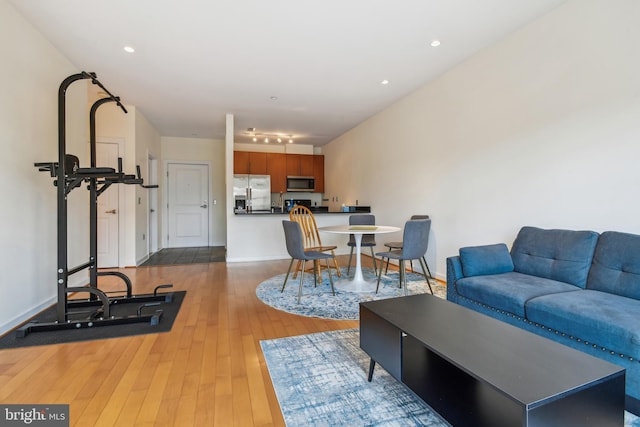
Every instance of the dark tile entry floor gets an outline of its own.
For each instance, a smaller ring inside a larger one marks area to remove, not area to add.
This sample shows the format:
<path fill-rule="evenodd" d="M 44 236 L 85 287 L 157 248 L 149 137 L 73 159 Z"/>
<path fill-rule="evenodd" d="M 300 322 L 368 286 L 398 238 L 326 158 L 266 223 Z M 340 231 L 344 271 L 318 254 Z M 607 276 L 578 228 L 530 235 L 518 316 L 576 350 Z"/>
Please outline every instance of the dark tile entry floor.
<path fill-rule="evenodd" d="M 220 262 L 224 262 L 225 258 L 226 250 L 224 246 L 216 246 L 212 247 L 198 247 L 176 248 L 165 248 L 154 254 L 145 262 L 141 266 L 173 265 L 199 263 Z"/>

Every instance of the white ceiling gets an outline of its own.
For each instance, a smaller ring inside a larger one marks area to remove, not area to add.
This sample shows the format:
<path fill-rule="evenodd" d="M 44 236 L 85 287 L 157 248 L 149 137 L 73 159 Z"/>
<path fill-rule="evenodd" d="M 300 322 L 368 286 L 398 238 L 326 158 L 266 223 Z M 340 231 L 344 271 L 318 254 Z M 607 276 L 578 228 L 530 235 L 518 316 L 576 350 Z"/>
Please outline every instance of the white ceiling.
<path fill-rule="evenodd" d="M 249 142 L 244 136 L 249 126 L 265 134 L 291 134 L 301 143 L 323 145 L 477 52 L 561 4 L 564 0 L 183 0 L 11 0 L 15 7 L 61 52 L 80 70 L 96 72 L 100 81 L 127 105 L 135 105 L 163 136 L 213 138 L 223 139 L 225 134 L 225 113 L 235 114 L 236 142 Z M 131 55 L 122 50 L 125 45 L 133 46 L 137 51 Z M 442 45 L 434 49 L 429 43 L 436 38 Z M 383 78 L 391 82 L 381 86 Z M 56 96 L 57 88 L 52 88 L 52 96 Z"/>

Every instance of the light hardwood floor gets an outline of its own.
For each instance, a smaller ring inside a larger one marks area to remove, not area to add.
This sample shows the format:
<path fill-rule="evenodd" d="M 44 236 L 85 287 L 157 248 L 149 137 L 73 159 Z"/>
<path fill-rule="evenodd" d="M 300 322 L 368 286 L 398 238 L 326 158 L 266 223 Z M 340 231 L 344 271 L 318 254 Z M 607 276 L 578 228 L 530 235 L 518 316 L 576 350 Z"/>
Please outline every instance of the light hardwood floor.
<path fill-rule="evenodd" d="M 269 262 L 241 263 L 217 263 L 159 267 L 145 267 L 120 269 L 133 280 L 135 293 L 149 292 L 158 284 L 173 283 L 176 290 L 186 290 L 187 294 L 172 330 L 168 333 L 0 351 L 0 402 L 4 404 L 70 404 L 71 426 L 280 426 L 284 424 L 260 346 L 260 340 L 356 327 L 358 321 L 336 321 L 296 316 L 273 309 L 259 301 L 255 295 L 255 287 L 264 279 L 286 271 L 288 260 Z M 341 264 L 346 266 L 346 257 L 340 257 Z M 363 264 L 367 266 L 367 257 L 363 257 Z"/>

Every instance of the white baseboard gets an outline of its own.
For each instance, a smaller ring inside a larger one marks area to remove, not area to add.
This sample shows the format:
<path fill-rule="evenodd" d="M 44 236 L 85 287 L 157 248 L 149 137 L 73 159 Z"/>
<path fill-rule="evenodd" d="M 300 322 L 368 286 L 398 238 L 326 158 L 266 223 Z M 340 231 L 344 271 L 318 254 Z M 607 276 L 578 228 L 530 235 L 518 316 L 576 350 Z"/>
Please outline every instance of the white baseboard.
<path fill-rule="evenodd" d="M 17 316 L 5 323 L 0 326 L 0 336 L 10 331 L 45 309 L 54 304 L 58 298 L 54 296 L 48 299 L 42 303 Z"/>
<path fill-rule="evenodd" d="M 288 256 L 279 256 L 257 257 L 243 257 L 227 258 L 226 261 L 227 263 L 246 262 L 269 261 L 286 259 L 290 259 L 291 258 L 287 255 Z"/>
<path fill-rule="evenodd" d="M 257 257 L 235 257 L 231 258 L 227 257 L 225 261 L 229 263 L 242 262 L 252 262 L 263 261 L 284 260 L 282 259 L 290 260 L 289 254 L 284 254 L 282 255 L 261 256 Z M 335 251 L 336 255 L 348 255 L 350 250 L 346 249 L 339 249 Z"/>
<path fill-rule="evenodd" d="M 57 302 L 57 289 L 56 291 L 56 295 L 50 297 L 34 307 L 30 308 L 17 316 L 0 325 L 0 336 L 10 331 L 31 318 L 32 317 L 49 307 L 53 305 Z M 88 282 L 87 277 L 78 276 L 69 280 L 68 287 L 80 287 L 85 286 Z"/>

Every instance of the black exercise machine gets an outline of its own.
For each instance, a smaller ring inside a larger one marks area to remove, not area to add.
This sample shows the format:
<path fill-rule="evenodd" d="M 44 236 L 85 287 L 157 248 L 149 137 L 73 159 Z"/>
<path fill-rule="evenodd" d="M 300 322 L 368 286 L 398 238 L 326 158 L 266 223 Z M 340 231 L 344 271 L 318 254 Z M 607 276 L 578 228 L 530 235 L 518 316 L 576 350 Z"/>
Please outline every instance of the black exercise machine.
<path fill-rule="evenodd" d="M 87 328 L 129 323 L 147 322 L 153 325 L 158 324 L 163 312 L 160 305 L 173 301 L 173 292 L 160 292 L 174 285 L 168 284 L 157 286 L 152 294 L 133 295 L 131 281 L 125 274 L 115 271 L 98 271 L 97 206 L 98 197 L 112 184 L 139 185 L 145 188 L 157 188 L 157 185 L 144 185 L 138 165 L 136 175 L 125 174 L 122 169 L 122 159 L 118 158 L 118 169 L 96 166 L 96 140 L 95 117 L 97 109 L 105 103 L 114 102 L 127 114 L 126 108 L 121 104 L 119 97 L 115 96 L 100 83 L 95 73 L 82 72 L 68 77 L 61 83 L 58 94 L 58 162 L 41 162 L 33 165 L 43 172 L 49 172 L 57 189 L 58 247 L 57 292 L 56 321 L 49 323 L 30 322 L 17 329 L 17 337 L 24 337 L 31 332 Z M 90 109 L 90 168 L 80 168 L 78 157 L 66 153 L 66 90 L 73 82 L 90 78 L 92 83 L 98 85 L 108 96 L 95 102 Z M 88 183 L 90 210 L 90 254 L 89 261 L 75 267 L 68 268 L 67 250 L 68 246 L 67 195 L 74 189 L 80 186 L 84 182 Z M 114 276 L 122 280 L 125 286 L 125 290 L 113 292 L 119 296 L 110 296 L 98 287 L 98 276 Z M 69 276 L 89 268 L 89 285 L 82 287 L 68 287 Z M 135 314 L 124 316 L 115 316 L 110 312 L 113 305 L 138 304 Z M 89 293 L 88 299 L 68 298 L 70 293 Z"/>

